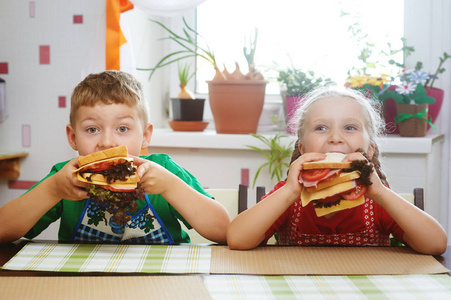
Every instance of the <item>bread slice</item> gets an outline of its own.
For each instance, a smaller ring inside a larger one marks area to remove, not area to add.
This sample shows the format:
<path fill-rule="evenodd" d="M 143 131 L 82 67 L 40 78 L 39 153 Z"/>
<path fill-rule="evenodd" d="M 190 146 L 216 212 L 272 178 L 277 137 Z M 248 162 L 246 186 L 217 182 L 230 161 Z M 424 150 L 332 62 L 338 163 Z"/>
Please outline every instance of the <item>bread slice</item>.
<path fill-rule="evenodd" d="M 128 153 L 127 146 L 123 145 L 123 146 L 116 147 L 96 152 L 93 153 L 85 156 L 83 156 L 78 159 L 78 163 L 79 167 L 81 167 L 85 165 L 93 162 L 110 158 L 119 157 L 128 157 Z"/>
<path fill-rule="evenodd" d="M 328 168 L 335 169 L 344 169 L 352 167 L 350 162 L 345 162 L 341 161 L 345 158 L 345 154 L 332 152 L 334 153 L 326 153 L 327 157 L 323 160 L 312 162 L 307 162 L 303 164 L 303 170 L 320 169 Z"/>

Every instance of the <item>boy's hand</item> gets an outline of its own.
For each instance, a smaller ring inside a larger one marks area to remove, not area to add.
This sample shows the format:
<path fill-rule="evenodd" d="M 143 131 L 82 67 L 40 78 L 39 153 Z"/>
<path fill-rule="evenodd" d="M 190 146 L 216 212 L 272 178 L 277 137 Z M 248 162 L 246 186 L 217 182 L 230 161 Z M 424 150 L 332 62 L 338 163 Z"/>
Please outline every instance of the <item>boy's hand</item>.
<path fill-rule="evenodd" d="M 172 186 L 171 182 L 178 179 L 178 177 L 170 172 L 166 169 L 160 165 L 151 161 L 134 156 L 129 157 L 133 157 L 133 161 L 134 165 L 138 167 L 137 172 L 138 176 L 140 179 L 140 184 L 141 186 L 147 194 L 159 194 L 163 195 Z"/>
<path fill-rule="evenodd" d="M 82 200 L 88 198 L 87 188 L 88 189 L 90 184 L 81 182 L 77 179 L 77 175 L 73 171 L 78 168 L 78 157 L 73 159 L 69 162 L 59 171 L 52 176 L 48 178 L 52 180 L 52 188 L 54 188 L 54 193 L 57 198 L 77 201 Z"/>

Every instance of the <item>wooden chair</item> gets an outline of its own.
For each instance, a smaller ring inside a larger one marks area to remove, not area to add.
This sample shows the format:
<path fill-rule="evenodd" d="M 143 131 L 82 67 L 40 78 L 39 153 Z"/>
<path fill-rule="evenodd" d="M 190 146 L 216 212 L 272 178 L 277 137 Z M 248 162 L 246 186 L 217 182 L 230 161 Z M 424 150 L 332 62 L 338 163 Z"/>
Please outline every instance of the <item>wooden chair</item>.
<path fill-rule="evenodd" d="M 262 197 L 264 196 L 266 192 L 265 191 L 265 187 L 263 186 L 257 186 L 256 191 L 256 201 L 257 203 L 261 201 Z"/>
<path fill-rule="evenodd" d="M 401 193 L 400 196 L 407 200 L 422 210 L 424 210 L 424 189 L 422 188 L 414 188 L 413 193 L 414 194 L 406 193 Z"/>
<path fill-rule="evenodd" d="M 206 191 L 214 197 L 217 202 L 221 203 L 225 207 L 229 214 L 231 219 L 235 218 L 238 214 L 247 209 L 248 191 L 247 185 L 240 184 L 238 189 L 206 189 Z M 189 234 L 191 239 L 191 243 L 211 243 L 211 241 L 203 237 L 197 232 L 193 229 L 188 230 L 185 225 L 181 222 L 182 229 Z"/>

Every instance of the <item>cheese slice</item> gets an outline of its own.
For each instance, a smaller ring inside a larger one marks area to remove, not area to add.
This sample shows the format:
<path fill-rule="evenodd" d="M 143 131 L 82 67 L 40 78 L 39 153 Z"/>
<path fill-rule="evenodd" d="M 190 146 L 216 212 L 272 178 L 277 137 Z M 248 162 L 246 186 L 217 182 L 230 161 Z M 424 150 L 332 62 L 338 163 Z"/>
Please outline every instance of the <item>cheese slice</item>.
<path fill-rule="evenodd" d="M 308 192 L 306 188 L 303 188 L 301 194 L 301 203 L 304 207 L 308 205 L 311 201 L 328 197 L 344 192 L 356 187 L 356 183 L 355 180 L 345 182 L 334 185 L 313 193 Z"/>
<path fill-rule="evenodd" d="M 356 207 L 365 203 L 365 198 L 363 194 L 361 197 L 355 200 L 346 200 L 342 199 L 338 205 L 333 206 L 329 207 L 315 208 L 315 211 L 318 217 L 320 217 L 329 214 L 333 212 L 339 211 Z"/>

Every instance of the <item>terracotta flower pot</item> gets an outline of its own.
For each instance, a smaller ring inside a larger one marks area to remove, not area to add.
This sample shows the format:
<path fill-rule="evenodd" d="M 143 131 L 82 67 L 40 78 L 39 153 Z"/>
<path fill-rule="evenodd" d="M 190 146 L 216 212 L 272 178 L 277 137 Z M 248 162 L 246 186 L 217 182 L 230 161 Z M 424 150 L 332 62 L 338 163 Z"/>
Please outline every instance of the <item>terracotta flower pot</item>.
<path fill-rule="evenodd" d="M 410 117 L 401 122 L 398 123 L 399 131 L 400 136 L 407 137 L 424 137 L 427 132 L 427 127 L 428 123 L 423 119 L 419 117 L 419 113 L 428 109 L 428 104 L 415 105 L 413 104 L 404 104 L 396 103 L 396 110 L 398 118 L 402 114 L 406 115 Z M 429 113 L 425 112 L 421 114 L 424 118 L 428 119 L 428 114 Z"/>
<path fill-rule="evenodd" d="M 263 80 L 259 81 L 241 80 L 220 80 L 218 81 L 207 81 L 209 89 L 209 97 L 210 105 L 214 120 L 217 133 L 242 134 L 256 133 L 259 119 L 262 112 L 265 95 L 265 90 L 267 82 Z"/>

